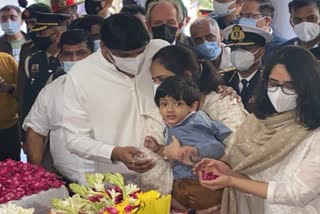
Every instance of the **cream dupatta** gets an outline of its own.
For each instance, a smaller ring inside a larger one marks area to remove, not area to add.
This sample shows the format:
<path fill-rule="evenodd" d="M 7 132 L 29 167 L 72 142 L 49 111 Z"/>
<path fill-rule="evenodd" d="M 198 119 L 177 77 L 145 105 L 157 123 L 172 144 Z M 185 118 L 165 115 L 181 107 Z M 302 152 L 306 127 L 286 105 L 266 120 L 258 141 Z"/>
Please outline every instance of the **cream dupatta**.
<path fill-rule="evenodd" d="M 253 114 L 249 116 L 239 128 L 236 133 L 235 138 L 235 142 L 230 151 L 228 158 L 228 163 L 230 164 L 234 171 L 247 175 L 260 172 L 274 165 L 283 159 L 305 139 L 310 132 L 302 125 L 296 122 L 295 111 L 288 112 L 269 117 L 264 120 L 257 119 Z M 223 196 L 221 214 L 237 214 L 237 202 L 235 189 L 230 188 L 225 188 Z"/>

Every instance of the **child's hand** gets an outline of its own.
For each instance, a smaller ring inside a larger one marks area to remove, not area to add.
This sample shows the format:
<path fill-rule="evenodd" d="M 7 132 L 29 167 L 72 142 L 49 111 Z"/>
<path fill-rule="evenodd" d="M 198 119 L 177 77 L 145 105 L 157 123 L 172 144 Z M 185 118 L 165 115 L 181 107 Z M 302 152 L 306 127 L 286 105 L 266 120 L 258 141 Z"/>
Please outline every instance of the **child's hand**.
<path fill-rule="evenodd" d="M 164 147 L 164 155 L 165 155 L 167 159 L 172 160 L 176 160 L 181 161 L 183 158 L 183 152 L 182 148 L 178 139 L 173 136 L 172 139 L 172 143 Z"/>
<path fill-rule="evenodd" d="M 192 166 L 197 162 L 200 161 L 200 157 L 197 148 L 189 146 L 185 146 L 181 147 L 182 154 L 182 158 L 181 162 L 187 165 Z"/>
<path fill-rule="evenodd" d="M 158 151 L 160 147 L 160 146 L 154 138 L 150 136 L 146 136 L 144 143 L 144 146 L 154 152 Z"/>

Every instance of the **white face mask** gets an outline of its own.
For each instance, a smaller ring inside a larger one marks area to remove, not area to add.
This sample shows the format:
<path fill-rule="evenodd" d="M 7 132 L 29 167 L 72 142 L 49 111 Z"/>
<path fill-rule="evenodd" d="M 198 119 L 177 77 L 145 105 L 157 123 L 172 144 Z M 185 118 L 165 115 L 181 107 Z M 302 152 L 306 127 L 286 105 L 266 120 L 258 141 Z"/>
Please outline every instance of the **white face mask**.
<path fill-rule="evenodd" d="M 300 40 L 304 42 L 309 42 L 315 39 L 316 39 L 320 32 L 320 28 L 319 24 L 308 22 L 303 22 L 294 26 L 294 28 L 293 28 L 295 33 L 299 39 Z"/>
<path fill-rule="evenodd" d="M 230 14 L 236 10 L 236 8 L 229 9 L 230 6 L 234 3 L 235 3 L 235 0 L 227 3 L 220 3 L 216 1 L 214 1 L 214 14 L 219 16 L 222 17 L 226 16 Z"/>
<path fill-rule="evenodd" d="M 289 95 L 285 94 L 279 86 L 278 89 L 275 91 L 274 90 L 268 91 L 268 96 L 271 102 L 275 109 L 278 113 L 289 111 L 295 109 L 297 104 L 296 103 L 297 98 L 298 96 L 297 94 Z M 271 92 L 272 91 L 273 91 L 275 92 Z"/>
<path fill-rule="evenodd" d="M 100 40 L 94 40 L 94 52 L 96 52 L 100 47 Z"/>
<path fill-rule="evenodd" d="M 259 49 L 254 53 L 252 53 L 249 51 L 244 50 L 239 48 L 231 52 L 230 56 L 230 60 L 233 66 L 239 71 L 246 71 L 257 61 L 261 59 L 257 59 L 255 62 L 255 57 L 254 55 L 259 52 L 260 49 Z"/>
<path fill-rule="evenodd" d="M 63 61 L 63 69 L 66 73 L 70 72 L 70 71 L 77 61 Z"/>
<path fill-rule="evenodd" d="M 139 65 L 140 65 L 142 61 L 144 56 L 144 52 L 143 52 L 138 55 L 139 56 L 133 57 L 129 57 L 125 58 L 121 57 L 117 57 L 113 55 L 112 56 L 115 62 L 115 65 L 122 71 L 126 72 L 130 74 L 136 75 L 138 73 Z"/>

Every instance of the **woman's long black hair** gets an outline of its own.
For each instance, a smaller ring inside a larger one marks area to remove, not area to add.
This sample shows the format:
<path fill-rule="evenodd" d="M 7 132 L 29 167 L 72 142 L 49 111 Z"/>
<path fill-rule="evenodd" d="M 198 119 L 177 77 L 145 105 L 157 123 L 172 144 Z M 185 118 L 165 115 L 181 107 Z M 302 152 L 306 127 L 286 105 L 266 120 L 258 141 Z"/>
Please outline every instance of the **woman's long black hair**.
<path fill-rule="evenodd" d="M 269 116 L 270 116 L 276 112 L 269 99 L 267 93 L 267 82 L 271 73 L 273 68 L 277 65 L 280 64 L 284 66 L 291 77 L 293 82 L 293 85 L 298 96 L 296 111 L 298 121 L 311 130 L 318 128 L 320 125 L 320 66 L 316 59 L 311 52 L 306 49 L 296 46 L 287 46 L 280 49 L 270 60 L 263 71 L 262 80 L 257 90 L 256 107 L 255 105 L 254 113 L 257 118 L 264 119 Z"/>

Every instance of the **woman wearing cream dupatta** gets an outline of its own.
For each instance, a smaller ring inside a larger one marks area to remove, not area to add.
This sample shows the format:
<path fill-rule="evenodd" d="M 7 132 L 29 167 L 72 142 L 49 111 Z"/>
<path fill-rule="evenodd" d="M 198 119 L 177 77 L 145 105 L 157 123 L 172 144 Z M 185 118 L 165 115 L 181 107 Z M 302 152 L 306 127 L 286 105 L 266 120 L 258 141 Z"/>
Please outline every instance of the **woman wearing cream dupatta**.
<path fill-rule="evenodd" d="M 320 129 L 317 129 L 320 125 L 320 67 L 316 60 L 309 51 L 298 47 L 289 47 L 282 49 L 275 55 L 263 73 L 263 82 L 260 87 L 256 110 L 239 128 L 235 136 L 235 140 L 228 157 L 228 162 L 232 169 L 221 161 L 205 159 L 196 165 L 195 170 L 201 175 L 204 170 L 219 175 L 217 179 L 210 181 L 199 180 L 203 186 L 215 190 L 225 188 L 223 197 L 221 214 L 284 214 L 299 213 L 304 214 L 319 213 L 320 207 Z"/>

